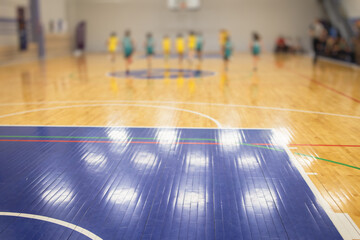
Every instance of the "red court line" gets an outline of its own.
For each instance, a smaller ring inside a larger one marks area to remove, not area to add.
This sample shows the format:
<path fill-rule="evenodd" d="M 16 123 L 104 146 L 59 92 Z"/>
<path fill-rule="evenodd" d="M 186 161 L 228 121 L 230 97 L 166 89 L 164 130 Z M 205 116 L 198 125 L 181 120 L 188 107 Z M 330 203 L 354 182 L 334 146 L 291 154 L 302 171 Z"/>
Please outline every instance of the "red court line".
<path fill-rule="evenodd" d="M 354 101 L 358 103 L 360 103 L 360 100 L 351 96 L 348 95 L 340 91 L 326 85 L 310 77 L 304 75 L 292 70 L 287 70 L 301 77 L 309 80 L 327 89 L 336 93 L 345 97 Z"/>
<path fill-rule="evenodd" d="M 289 144 L 287 145 L 291 147 L 302 146 L 315 146 L 332 147 L 360 147 L 360 145 L 349 145 L 333 144 Z M 254 143 L 250 145 L 267 146 L 276 146 L 275 144 L 259 143 Z"/>
<path fill-rule="evenodd" d="M 10 139 L 0 139 L 0 142 L 47 142 L 66 143 L 126 143 L 145 144 L 188 144 L 207 145 L 222 145 L 219 143 L 214 143 L 208 142 L 210 143 L 202 142 L 168 142 L 170 143 L 164 142 L 155 142 L 135 141 L 101 141 L 81 140 L 36 140 Z"/>
<path fill-rule="evenodd" d="M 331 147 L 360 147 L 360 145 L 346 145 L 330 144 L 289 144 L 289 146 L 316 146 Z"/>

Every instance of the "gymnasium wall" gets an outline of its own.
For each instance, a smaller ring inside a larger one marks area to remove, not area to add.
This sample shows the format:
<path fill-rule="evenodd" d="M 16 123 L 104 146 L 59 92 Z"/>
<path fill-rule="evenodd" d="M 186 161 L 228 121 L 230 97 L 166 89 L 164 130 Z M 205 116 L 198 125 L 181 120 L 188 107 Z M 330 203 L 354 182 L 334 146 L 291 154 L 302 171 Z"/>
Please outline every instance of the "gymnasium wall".
<path fill-rule="evenodd" d="M 41 18 L 44 25 L 45 30 L 48 34 L 50 31 L 50 21 L 54 21 L 56 22 L 61 19 L 66 21 L 67 22 L 66 6 L 67 2 L 66 0 L 40 0 L 41 5 L 40 3 Z"/>
<path fill-rule="evenodd" d="M 347 14 L 350 19 L 359 18 L 360 18 L 360 1 L 358 0 L 342 0 L 342 3 L 345 10 Z"/>
<path fill-rule="evenodd" d="M 275 40 L 280 34 L 293 37 L 301 37 L 304 46 L 309 50 L 310 42 L 308 35 L 308 28 L 314 18 L 324 16 L 317 0 L 202 0 L 201 10 L 190 12 L 173 12 L 167 9 L 166 0 L 114 0 L 110 1 L 92 0 L 75 0 L 70 2 L 72 5 L 71 9 L 76 9 L 70 17 L 72 29 L 79 20 L 86 20 L 88 24 L 88 51 L 105 51 L 105 41 L 111 31 L 115 31 L 121 36 L 125 29 L 131 29 L 139 47 L 143 47 L 144 36 L 147 31 L 152 31 L 155 35 L 158 46 L 163 35 L 167 33 L 174 37 L 179 32 L 186 32 L 191 29 L 202 31 L 205 37 L 207 51 L 218 51 L 218 29 L 225 28 L 230 30 L 236 50 L 247 51 L 251 32 L 255 30 L 260 32 L 264 39 L 264 44 L 268 50 L 272 50 Z"/>
<path fill-rule="evenodd" d="M 40 0 L 41 19 L 45 33 L 45 41 L 46 55 L 48 58 L 67 55 L 71 53 L 72 49 L 72 44 L 73 40 L 68 27 L 69 23 L 68 2 L 75 0 Z M 61 28 L 59 25 L 59 21 L 61 21 Z M 52 21 L 53 28 L 50 26 Z"/>

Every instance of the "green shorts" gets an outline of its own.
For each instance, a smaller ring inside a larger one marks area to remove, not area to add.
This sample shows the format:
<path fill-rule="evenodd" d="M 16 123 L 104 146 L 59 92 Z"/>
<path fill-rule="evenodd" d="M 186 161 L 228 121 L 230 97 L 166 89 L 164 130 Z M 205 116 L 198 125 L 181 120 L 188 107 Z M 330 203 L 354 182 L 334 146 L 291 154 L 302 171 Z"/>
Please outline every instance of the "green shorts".
<path fill-rule="evenodd" d="M 147 48 L 146 55 L 147 53 L 147 57 L 148 56 L 154 55 L 154 49 L 152 48 Z"/>
<path fill-rule="evenodd" d="M 125 48 L 124 53 L 125 58 L 130 58 L 131 57 L 133 53 L 133 49 L 132 49 L 128 48 L 130 49 L 126 49 Z"/>

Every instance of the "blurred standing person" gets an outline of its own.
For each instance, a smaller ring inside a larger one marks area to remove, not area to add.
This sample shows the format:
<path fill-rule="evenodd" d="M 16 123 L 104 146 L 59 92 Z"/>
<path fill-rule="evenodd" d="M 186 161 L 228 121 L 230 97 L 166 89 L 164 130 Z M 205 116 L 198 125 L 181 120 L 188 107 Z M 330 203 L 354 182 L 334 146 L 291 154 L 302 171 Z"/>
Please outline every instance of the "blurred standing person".
<path fill-rule="evenodd" d="M 228 63 L 233 51 L 233 48 L 232 43 L 230 37 L 231 36 L 226 36 L 225 42 L 224 45 L 222 52 L 223 52 L 224 66 L 224 70 L 227 71 L 228 69 Z"/>
<path fill-rule="evenodd" d="M 252 53 L 253 57 L 253 70 L 256 71 L 257 71 L 258 64 L 259 58 L 261 51 L 262 46 L 261 39 L 260 35 L 257 33 L 253 33 L 252 40 L 250 43 L 250 49 Z"/>
<path fill-rule="evenodd" d="M 118 45 L 118 38 L 115 32 L 112 32 L 107 42 L 108 50 L 108 51 L 110 55 L 110 59 L 112 63 L 115 62 L 116 58 L 116 54 Z"/>
<path fill-rule="evenodd" d="M 125 62 L 126 74 L 129 74 L 130 72 L 130 66 L 132 62 L 132 58 L 135 48 L 135 44 L 131 37 L 131 33 L 130 30 L 126 30 L 125 33 L 124 37 L 122 41 L 123 51 L 125 59 Z"/>
<path fill-rule="evenodd" d="M 196 42 L 196 56 L 198 60 L 198 64 L 197 69 L 195 74 L 197 77 L 201 76 L 202 60 L 203 51 L 204 41 L 201 32 L 199 32 L 197 33 Z"/>
<path fill-rule="evenodd" d="M 223 29 L 221 29 L 219 33 L 219 38 L 220 50 L 222 57 L 224 54 L 224 48 L 226 41 L 226 37 L 227 39 L 228 34 L 227 30 Z"/>
<path fill-rule="evenodd" d="M 154 55 L 154 41 L 152 33 L 148 33 L 146 37 L 145 46 L 146 55 L 148 64 L 148 74 L 150 77 L 151 71 L 152 56 Z"/>
<path fill-rule="evenodd" d="M 360 21 L 359 19 L 356 23 L 357 35 L 354 40 L 355 52 L 355 59 L 357 64 L 360 65 Z"/>
<path fill-rule="evenodd" d="M 197 57 L 201 63 L 202 60 L 203 48 L 204 44 L 204 40 L 202 35 L 201 32 L 198 32 L 196 39 L 196 51 Z"/>
<path fill-rule="evenodd" d="M 185 41 L 182 34 L 178 34 L 176 40 L 176 48 L 178 56 L 180 68 L 182 68 L 183 59 L 184 57 L 185 45 Z"/>
<path fill-rule="evenodd" d="M 167 35 L 166 34 L 163 38 L 162 44 L 163 48 L 163 52 L 165 61 L 168 62 L 169 57 L 170 57 L 172 44 L 171 42 L 171 38 Z"/>
<path fill-rule="evenodd" d="M 316 64 L 319 53 L 319 49 L 320 47 L 319 45 L 321 41 L 321 39 L 325 30 L 324 26 L 323 25 L 319 19 L 316 19 L 312 25 L 310 27 L 310 34 L 312 38 L 312 45 L 314 53 L 314 58 L 313 63 Z"/>
<path fill-rule="evenodd" d="M 188 41 L 188 59 L 190 64 L 191 64 L 195 54 L 196 41 L 196 36 L 194 32 L 192 31 L 189 32 Z"/>

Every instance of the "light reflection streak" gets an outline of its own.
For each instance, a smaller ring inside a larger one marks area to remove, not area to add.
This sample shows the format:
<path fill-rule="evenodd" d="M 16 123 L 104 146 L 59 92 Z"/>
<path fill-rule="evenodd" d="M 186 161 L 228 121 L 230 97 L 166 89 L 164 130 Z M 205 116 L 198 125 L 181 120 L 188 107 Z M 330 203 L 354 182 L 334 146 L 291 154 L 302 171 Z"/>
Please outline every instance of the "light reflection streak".
<path fill-rule="evenodd" d="M 155 154 L 151 152 L 143 151 L 141 151 L 133 157 L 132 161 L 136 164 L 138 164 L 143 165 L 141 166 L 148 165 L 153 166 L 157 161 L 158 160 Z"/>
<path fill-rule="evenodd" d="M 183 208 L 190 209 L 191 207 L 191 205 L 196 205 L 198 208 L 198 212 L 200 211 L 204 211 L 204 207 L 207 202 L 207 194 L 206 196 L 205 192 L 201 193 L 192 191 L 184 191 L 186 192 L 179 193 L 179 195 L 177 204 L 181 209 Z"/>
<path fill-rule="evenodd" d="M 113 130 L 115 129 L 109 129 L 107 132 L 108 137 L 112 140 L 120 140 L 125 141 L 129 140 L 129 133 L 127 129 Z"/>
<path fill-rule="evenodd" d="M 56 188 L 49 190 L 45 191 L 41 196 L 44 201 L 53 203 L 58 204 L 62 204 L 70 202 L 73 197 L 73 192 L 70 188 L 62 187 L 58 187 L 60 188 Z"/>
<path fill-rule="evenodd" d="M 120 189 L 117 189 L 109 193 L 109 200 L 114 203 L 117 204 L 126 204 L 130 203 L 132 199 L 136 199 L 137 198 L 137 194 L 135 190 L 133 188 L 129 188 L 125 189 L 124 188 Z"/>
<path fill-rule="evenodd" d="M 88 165 L 92 166 L 103 167 L 103 166 L 107 161 L 107 159 L 105 155 L 96 153 L 88 153 L 83 156 L 83 159 Z"/>
<path fill-rule="evenodd" d="M 224 149 L 229 150 L 234 149 L 234 147 L 239 146 L 243 141 L 242 137 L 239 132 L 240 131 L 232 130 L 223 130 L 219 135 L 219 142 Z"/>
<path fill-rule="evenodd" d="M 163 129 L 159 130 L 156 137 L 158 142 L 161 144 L 163 144 L 176 143 L 178 139 L 178 134 L 179 134 L 178 130 L 174 129 Z"/>
<path fill-rule="evenodd" d="M 255 207 L 256 208 L 260 208 L 266 210 L 261 212 L 265 214 L 269 211 L 276 209 L 276 203 L 277 199 L 275 194 L 272 189 L 264 188 L 252 188 L 254 189 L 250 189 L 250 191 L 246 192 L 244 197 L 246 205 L 251 205 Z"/>
<path fill-rule="evenodd" d="M 186 157 L 189 164 L 190 169 L 194 168 L 194 169 L 198 170 L 199 168 L 207 166 L 209 162 L 209 158 L 204 152 L 200 151 L 189 151 L 189 152 Z"/>
<path fill-rule="evenodd" d="M 172 150 L 176 149 L 179 145 L 176 143 L 178 142 L 180 137 L 179 134 L 179 130 L 175 129 L 161 129 L 160 131 L 159 129 L 156 135 L 156 139 L 159 144 L 159 148 L 165 149 L 168 150 Z"/>
<path fill-rule="evenodd" d="M 248 156 L 241 156 L 237 157 L 237 161 L 240 168 L 247 167 L 245 168 L 250 168 L 254 169 L 255 168 L 259 168 L 260 166 L 260 165 L 259 161 L 255 157 L 251 155 L 246 155 Z"/>
<path fill-rule="evenodd" d="M 278 129 L 274 129 L 271 138 L 271 143 L 275 146 L 284 146 L 284 147 L 290 144 L 291 140 L 291 136 L 292 136 L 290 131 L 286 128 L 276 128 Z"/>

